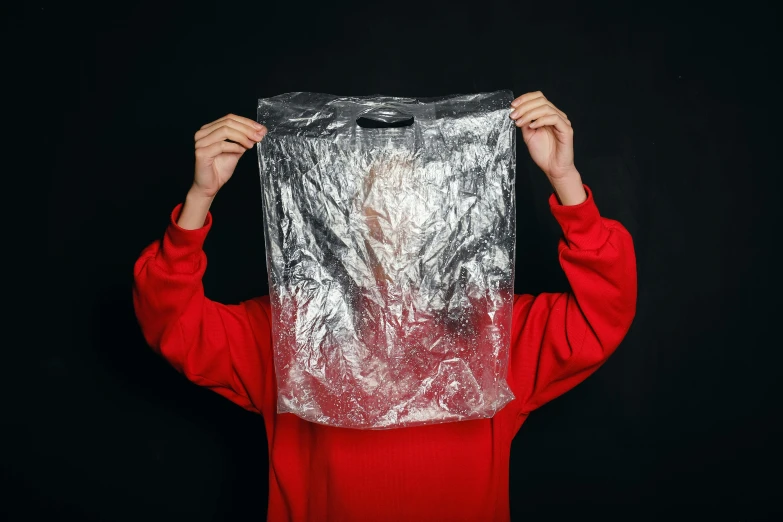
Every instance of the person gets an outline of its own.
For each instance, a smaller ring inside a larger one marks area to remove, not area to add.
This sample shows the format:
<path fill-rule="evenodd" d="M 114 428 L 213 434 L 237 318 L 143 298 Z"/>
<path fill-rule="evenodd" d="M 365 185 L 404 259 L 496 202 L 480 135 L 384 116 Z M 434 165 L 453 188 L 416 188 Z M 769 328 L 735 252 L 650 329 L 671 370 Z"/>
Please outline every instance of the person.
<path fill-rule="evenodd" d="M 243 408 L 263 415 L 268 443 L 269 467 L 268 521 L 510 521 L 509 490 L 509 458 L 512 439 L 532 411 L 576 386 L 600 367 L 622 342 L 635 316 L 637 291 L 636 262 L 632 237 L 620 222 L 601 216 L 589 188 L 574 165 L 573 130 L 569 118 L 538 91 L 515 98 L 509 110 L 533 160 L 552 184 L 548 207 L 563 233 L 558 242 L 558 258 L 572 289 L 568 292 L 514 295 L 511 341 L 507 380 L 515 398 L 491 418 L 385 430 L 363 430 L 334 427 L 308 422 L 290 413 L 276 413 L 276 381 L 272 354 L 270 301 L 267 295 L 236 304 L 221 304 L 205 297 L 202 280 L 208 262 L 202 247 L 213 221 L 210 206 L 219 190 L 230 179 L 240 157 L 264 137 L 268 129 L 252 120 L 231 114 L 201 127 L 195 134 L 195 176 L 185 200 L 174 208 L 163 237 L 144 249 L 134 266 L 133 302 L 142 333 L 151 347 L 192 382 L 213 390 Z"/>

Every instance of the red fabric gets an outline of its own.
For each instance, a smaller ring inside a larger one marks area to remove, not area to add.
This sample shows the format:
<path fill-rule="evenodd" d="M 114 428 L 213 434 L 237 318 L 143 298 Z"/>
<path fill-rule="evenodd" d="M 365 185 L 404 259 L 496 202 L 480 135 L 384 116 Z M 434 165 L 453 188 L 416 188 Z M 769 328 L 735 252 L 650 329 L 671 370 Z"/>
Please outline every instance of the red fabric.
<path fill-rule="evenodd" d="M 600 216 L 589 187 L 585 186 L 589 199 L 576 206 L 561 206 L 553 193 L 549 198 L 550 210 L 564 232 L 558 247 L 558 259 L 570 283 L 573 292 L 515 296 L 508 383 L 517 398 L 490 419 L 391 430 L 367 431 L 329 427 L 306 422 L 291 414 L 276 414 L 276 383 L 271 351 L 270 304 L 266 296 L 233 305 L 218 304 L 204 296 L 202 278 L 207 264 L 202 245 L 213 221 L 210 213 L 201 229 L 188 231 L 175 225 L 182 205 L 176 207 L 162 239 L 147 246 L 134 266 L 134 307 L 147 343 L 194 383 L 208 387 L 242 407 L 263 415 L 269 444 L 269 521 L 479 521 L 509 521 L 509 462 L 511 441 L 531 411 L 569 390 L 593 373 L 621 343 L 635 315 L 637 289 L 635 255 L 631 236 L 619 222 Z"/>

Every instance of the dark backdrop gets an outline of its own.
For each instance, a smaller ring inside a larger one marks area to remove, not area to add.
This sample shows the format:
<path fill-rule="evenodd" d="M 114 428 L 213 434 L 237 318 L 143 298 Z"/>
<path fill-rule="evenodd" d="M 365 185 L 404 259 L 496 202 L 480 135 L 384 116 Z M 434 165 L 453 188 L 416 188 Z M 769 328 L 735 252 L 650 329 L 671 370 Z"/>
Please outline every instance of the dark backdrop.
<path fill-rule="evenodd" d="M 638 259 L 639 294 L 637 319 L 617 353 L 587 382 L 531 415 L 513 444 L 511 470 L 511 509 L 514 520 L 543 520 L 590 516 L 650 519 L 752 520 L 780 516 L 778 401 L 776 395 L 781 346 L 775 333 L 780 314 L 775 305 L 780 169 L 775 157 L 779 137 L 775 12 L 745 3 L 721 11 L 642 3 L 635 6 L 487 1 L 461 7 L 456 4 L 368 2 L 345 8 L 259 1 L 202 5 L 189 2 L 104 5 L 92 8 L 42 4 L 8 12 L 3 21 L 6 80 L 20 94 L 7 100 L 6 132 L 35 149 L 23 158 L 6 149 L 25 168 L 3 174 L 32 180 L 32 203 L 5 221 L 9 234 L 33 223 L 22 235 L 48 250 L 44 258 L 11 244 L 5 255 L 30 264 L 45 259 L 26 295 L 22 341 L 6 342 L 5 352 L 23 357 L 6 367 L 2 507 L 10 520 L 263 520 L 266 508 L 268 470 L 263 419 L 189 383 L 148 349 L 136 324 L 131 301 L 132 264 L 144 246 L 162 236 L 171 208 L 183 199 L 192 177 L 194 131 L 229 111 L 254 118 L 257 98 L 296 90 L 358 95 L 429 96 L 510 88 L 517 94 L 539 89 L 569 115 L 575 129 L 576 163 L 604 215 L 620 220 L 634 235 Z M 267 292 L 257 162 L 250 150 L 212 208 L 216 223 L 205 245 L 210 264 L 204 281 L 208 297 L 232 303 Z M 545 203 L 551 189 L 520 143 L 518 177 L 518 243 L 517 292 L 563 291 L 569 288 L 555 256 L 559 231 Z M 17 196 L 5 193 L 8 209 Z"/>

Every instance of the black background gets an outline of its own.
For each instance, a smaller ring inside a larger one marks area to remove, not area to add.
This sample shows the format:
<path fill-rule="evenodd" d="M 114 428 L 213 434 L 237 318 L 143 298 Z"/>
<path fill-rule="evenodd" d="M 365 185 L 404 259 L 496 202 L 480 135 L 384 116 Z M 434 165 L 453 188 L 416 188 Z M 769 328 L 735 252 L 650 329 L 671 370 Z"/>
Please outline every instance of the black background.
<path fill-rule="evenodd" d="M 186 381 L 147 348 L 134 318 L 131 300 L 132 265 L 142 248 L 162 235 L 172 207 L 182 200 L 193 176 L 193 132 L 230 111 L 254 119 L 257 98 L 291 91 L 429 96 L 510 88 L 517 94 L 539 89 L 569 116 L 575 129 L 576 162 L 603 215 L 621 220 L 635 237 L 640 292 L 636 320 L 618 352 L 587 382 L 531 415 L 512 448 L 510 497 L 513 520 L 545 520 L 592 516 L 644 519 L 734 520 L 771 519 L 781 515 L 778 385 L 781 364 L 777 300 L 779 185 L 779 58 L 773 54 L 779 20 L 772 8 L 742 3 L 716 9 L 657 4 L 478 2 L 472 4 L 367 2 L 348 7 L 259 2 L 110 4 L 88 8 L 45 3 L 5 12 L 3 19 L 4 82 L 15 93 L 7 98 L 5 133 L 21 145 L 7 148 L 6 182 L 31 181 L 31 188 L 5 194 L 7 255 L 35 271 L 31 279 L 9 277 L 26 290 L 18 305 L 22 321 L 7 326 L 2 511 L 11 520 L 263 520 L 267 501 L 267 451 L 262 419 Z M 233 303 L 267 292 L 257 162 L 250 150 L 212 207 L 215 224 L 205 246 L 210 265 L 204 281 L 208 297 Z M 551 190 L 543 174 L 533 166 L 519 140 L 517 292 L 563 291 L 569 288 L 555 256 L 559 230 L 545 203 Z M 23 239 L 47 250 L 43 257 L 23 245 Z M 30 196 L 31 203 L 16 211 L 21 196 Z"/>

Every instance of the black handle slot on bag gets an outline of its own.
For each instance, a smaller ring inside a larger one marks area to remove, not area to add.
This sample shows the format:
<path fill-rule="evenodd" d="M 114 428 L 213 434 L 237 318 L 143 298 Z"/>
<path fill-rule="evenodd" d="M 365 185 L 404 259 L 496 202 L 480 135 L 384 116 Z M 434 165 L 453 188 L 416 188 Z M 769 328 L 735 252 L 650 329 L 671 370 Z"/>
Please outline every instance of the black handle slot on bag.
<path fill-rule="evenodd" d="M 377 107 L 360 115 L 356 120 L 357 125 L 363 128 L 397 128 L 411 126 L 414 122 L 414 116 L 394 108 L 388 107 Z"/>

